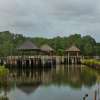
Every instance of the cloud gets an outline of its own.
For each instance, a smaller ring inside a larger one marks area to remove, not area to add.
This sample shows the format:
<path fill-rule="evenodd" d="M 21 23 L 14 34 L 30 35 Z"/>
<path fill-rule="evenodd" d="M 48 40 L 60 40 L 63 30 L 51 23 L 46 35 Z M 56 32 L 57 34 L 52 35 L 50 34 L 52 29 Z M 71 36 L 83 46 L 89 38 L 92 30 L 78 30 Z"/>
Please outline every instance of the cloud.
<path fill-rule="evenodd" d="M 99 29 L 100 23 L 100 1 L 98 0 L 0 0 L 0 27 L 1 25 L 0 30 L 9 30 L 16 33 L 20 33 L 25 35 L 32 36 L 54 37 L 54 36 L 59 35 L 66 36 L 75 33 L 81 33 L 82 35 L 87 34 L 89 34 L 96 38 L 96 40 L 100 42 L 100 40 L 98 37 L 98 36 L 100 37 L 100 27 Z"/>

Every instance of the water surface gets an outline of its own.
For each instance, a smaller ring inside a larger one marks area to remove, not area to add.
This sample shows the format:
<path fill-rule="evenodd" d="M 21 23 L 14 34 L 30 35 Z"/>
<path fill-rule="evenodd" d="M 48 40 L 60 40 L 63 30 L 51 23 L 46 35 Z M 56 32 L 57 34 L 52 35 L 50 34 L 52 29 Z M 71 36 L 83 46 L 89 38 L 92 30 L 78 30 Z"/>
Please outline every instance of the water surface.
<path fill-rule="evenodd" d="M 6 88 L 7 95 L 9 98 L 9 100 L 83 100 L 83 98 L 87 93 L 88 95 L 88 100 L 93 100 L 95 91 L 97 91 L 97 100 L 100 100 L 100 76 L 99 72 L 96 71 L 87 67 L 80 65 L 72 65 L 70 66 L 56 66 L 55 68 L 43 69 L 37 69 L 29 70 L 31 69 L 23 70 L 17 70 L 11 71 L 11 77 L 12 77 L 14 73 L 14 80 L 16 80 L 17 81 L 13 81 L 12 85 L 7 89 Z M 1 95 L 6 91 L 2 89 L 0 93 L 1 93 Z"/>

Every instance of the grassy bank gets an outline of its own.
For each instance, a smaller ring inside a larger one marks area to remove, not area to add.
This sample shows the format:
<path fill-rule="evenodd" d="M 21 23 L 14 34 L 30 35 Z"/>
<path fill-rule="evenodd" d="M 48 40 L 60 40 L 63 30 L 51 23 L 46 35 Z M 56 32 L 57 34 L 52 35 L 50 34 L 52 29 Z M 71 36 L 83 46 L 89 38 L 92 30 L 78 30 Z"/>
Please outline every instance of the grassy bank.
<path fill-rule="evenodd" d="M 5 66 L 0 66 L 0 90 L 4 89 L 2 88 L 7 88 L 8 84 L 7 81 L 7 77 L 9 73 L 9 70 L 4 67 Z M 0 96 L 0 100 L 9 100 L 7 96 Z"/>
<path fill-rule="evenodd" d="M 7 78 L 9 73 L 8 68 L 7 70 L 4 66 L 0 66 L 0 88 L 3 86 L 5 86 L 7 82 Z"/>
<path fill-rule="evenodd" d="M 0 66 L 0 78 L 7 76 L 9 72 L 10 71 L 3 66 Z"/>
<path fill-rule="evenodd" d="M 7 76 L 9 72 L 8 69 L 7 70 L 4 66 L 0 66 L 0 77 L 2 77 Z"/>
<path fill-rule="evenodd" d="M 83 64 L 96 69 L 100 69 L 100 60 L 90 59 L 86 59 L 82 61 L 82 65 Z"/>
<path fill-rule="evenodd" d="M 0 100 L 10 100 L 6 97 L 2 96 L 1 98 L 0 96 Z"/>

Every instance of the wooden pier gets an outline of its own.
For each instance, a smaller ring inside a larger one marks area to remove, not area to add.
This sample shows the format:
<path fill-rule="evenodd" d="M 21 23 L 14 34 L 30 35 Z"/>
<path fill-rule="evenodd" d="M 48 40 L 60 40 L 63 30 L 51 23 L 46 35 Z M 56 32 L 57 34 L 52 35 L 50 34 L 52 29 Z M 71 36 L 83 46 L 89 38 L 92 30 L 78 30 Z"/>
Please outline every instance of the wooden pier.
<path fill-rule="evenodd" d="M 80 64 L 82 59 L 84 58 L 80 55 L 80 49 L 75 46 L 74 45 L 69 48 L 67 48 L 64 52 L 63 56 L 58 56 L 55 52 L 55 50 L 51 47 L 49 45 L 45 44 L 39 48 L 40 47 L 38 47 L 30 41 L 26 41 L 26 42 L 22 44 L 22 45 L 18 47 L 16 52 L 17 52 L 16 56 L 13 56 L 13 53 L 12 56 L 8 56 L 4 59 L 2 59 L 0 60 L 0 64 L 3 65 L 3 64 L 12 67 L 10 68 L 14 67 L 17 68 L 15 67 L 19 68 L 17 67 L 22 68 L 31 68 L 36 67 L 37 69 L 37 67 L 41 68 L 44 67 L 48 67 L 55 66 L 59 64 Z"/>
<path fill-rule="evenodd" d="M 66 57 L 68 56 L 41 56 L 37 55 L 39 56 L 24 56 L 26 57 L 18 56 L 8 56 L 2 63 L 3 65 L 3 63 L 8 66 L 12 67 L 16 67 L 19 68 L 17 67 L 26 68 L 31 68 L 31 69 L 36 67 L 36 68 L 40 67 L 39 68 L 45 67 L 49 67 L 58 65 L 63 64 L 80 64 L 82 59 L 85 59 L 83 57 L 79 56 L 78 57 L 74 56 Z"/>

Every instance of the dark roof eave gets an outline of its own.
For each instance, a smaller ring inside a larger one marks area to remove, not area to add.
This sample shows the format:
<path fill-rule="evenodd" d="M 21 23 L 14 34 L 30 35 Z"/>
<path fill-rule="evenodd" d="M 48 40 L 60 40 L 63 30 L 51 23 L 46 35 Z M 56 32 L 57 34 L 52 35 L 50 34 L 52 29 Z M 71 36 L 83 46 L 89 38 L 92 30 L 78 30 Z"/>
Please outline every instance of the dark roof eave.
<path fill-rule="evenodd" d="M 80 52 L 80 50 L 65 50 L 65 52 Z"/>
<path fill-rule="evenodd" d="M 20 46 L 16 49 L 19 50 L 25 50 L 29 51 L 34 50 L 39 50 L 39 48 L 34 44 L 30 41 L 27 41 L 25 42 Z"/>
<path fill-rule="evenodd" d="M 40 51 L 40 49 L 16 49 L 19 51 Z"/>

